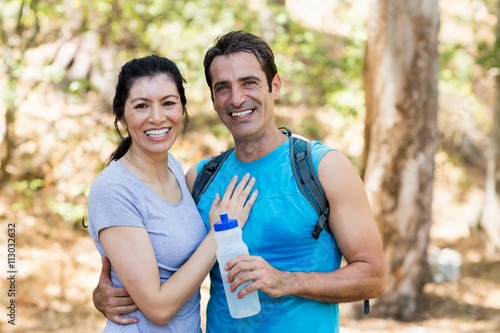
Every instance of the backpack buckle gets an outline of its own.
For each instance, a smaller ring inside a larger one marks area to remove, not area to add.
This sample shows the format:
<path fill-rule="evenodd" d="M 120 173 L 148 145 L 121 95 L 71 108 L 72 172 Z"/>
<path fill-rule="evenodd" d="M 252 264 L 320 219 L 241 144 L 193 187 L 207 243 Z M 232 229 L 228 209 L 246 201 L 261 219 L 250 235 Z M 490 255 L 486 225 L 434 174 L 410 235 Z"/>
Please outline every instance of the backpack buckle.
<path fill-rule="evenodd" d="M 321 214 L 321 215 L 316 225 L 314 230 L 311 234 L 316 240 L 318 239 L 321 232 L 325 227 L 327 219 L 328 218 L 324 215 L 326 214 Z"/>

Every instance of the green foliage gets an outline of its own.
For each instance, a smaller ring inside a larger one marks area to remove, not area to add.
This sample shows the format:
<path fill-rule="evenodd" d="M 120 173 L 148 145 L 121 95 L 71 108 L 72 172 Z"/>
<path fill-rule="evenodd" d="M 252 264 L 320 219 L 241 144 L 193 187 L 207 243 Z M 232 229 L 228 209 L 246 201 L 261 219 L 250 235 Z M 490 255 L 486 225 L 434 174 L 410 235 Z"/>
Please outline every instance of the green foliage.
<path fill-rule="evenodd" d="M 61 216 L 65 221 L 73 223 L 80 222 L 87 214 L 87 206 L 83 204 L 76 204 L 69 202 L 61 202 L 54 200 L 49 200 L 47 204 L 50 211 L 56 214 Z"/>
<path fill-rule="evenodd" d="M 464 46 L 459 44 L 453 44 L 449 45 L 442 45 L 440 56 L 440 78 L 444 81 L 454 86 L 459 89 L 462 89 L 470 84 L 470 79 L 473 69 L 474 59 Z"/>
<path fill-rule="evenodd" d="M 364 99 L 338 99 L 338 97 L 353 90 L 359 90 L 361 86 L 365 38 L 363 34 L 354 33 L 354 39 L 345 39 L 319 32 L 310 30 L 293 21 L 283 7 L 276 5 L 274 15 L 277 28 L 274 40 L 270 41 L 276 56 L 276 61 L 284 83 L 280 103 L 287 105 L 302 105 L 321 106 L 328 105 L 344 115 L 357 115 L 364 105 L 360 104 Z M 359 26 L 355 31 L 363 30 L 364 26 Z"/>
<path fill-rule="evenodd" d="M 26 208 L 30 206 L 35 198 L 38 190 L 40 190 L 44 185 L 44 180 L 39 178 L 33 178 L 31 179 L 27 179 L 13 183 L 13 187 L 20 195 L 21 200 L 19 200 L 12 205 L 11 209 L 14 211 L 18 211 Z"/>
<path fill-rule="evenodd" d="M 70 94 L 74 94 L 78 95 L 84 92 L 91 90 L 92 86 L 91 81 L 87 79 L 80 79 L 78 80 L 74 80 L 69 83 L 66 87 L 66 93 Z"/>
<path fill-rule="evenodd" d="M 478 56 L 476 62 L 485 69 L 488 70 L 492 68 L 500 68 L 500 41 L 498 41 L 492 45 L 485 41 L 485 40 L 478 41 L 477 46 Z"/>

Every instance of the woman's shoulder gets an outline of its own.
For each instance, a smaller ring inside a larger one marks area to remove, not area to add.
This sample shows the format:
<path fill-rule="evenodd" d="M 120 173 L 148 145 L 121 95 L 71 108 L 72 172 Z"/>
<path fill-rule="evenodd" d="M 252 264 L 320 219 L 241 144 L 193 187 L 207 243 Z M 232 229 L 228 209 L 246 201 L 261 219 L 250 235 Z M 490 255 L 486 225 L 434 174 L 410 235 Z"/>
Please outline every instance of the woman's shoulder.
<path fill-rule="evenodd" d="M 101 172 L 94 180 L 91 186 L 91 192 L 105 190 L 109 191 L 110 188 L 115 188 L 113 189 L 121 188 L 125 189 L 130 187 L 130 185 L 133 180 L 130 176 L 125 167 L 118 160 L 113 161 L 104 169 Z"/>

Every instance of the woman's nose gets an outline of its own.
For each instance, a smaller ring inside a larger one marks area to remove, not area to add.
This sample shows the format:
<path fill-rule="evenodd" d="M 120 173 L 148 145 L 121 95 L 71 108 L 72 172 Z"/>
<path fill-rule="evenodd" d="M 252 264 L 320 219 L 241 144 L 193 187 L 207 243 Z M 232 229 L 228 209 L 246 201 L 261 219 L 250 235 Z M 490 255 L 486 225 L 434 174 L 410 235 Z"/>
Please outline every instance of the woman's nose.
<path fill-rule="evenodd" d="M 164 110 L 159 106 L 152 106 L 150 114 L 150 121 L 154 123 L 160 123 L 164 120 L 165 116 Z"/>

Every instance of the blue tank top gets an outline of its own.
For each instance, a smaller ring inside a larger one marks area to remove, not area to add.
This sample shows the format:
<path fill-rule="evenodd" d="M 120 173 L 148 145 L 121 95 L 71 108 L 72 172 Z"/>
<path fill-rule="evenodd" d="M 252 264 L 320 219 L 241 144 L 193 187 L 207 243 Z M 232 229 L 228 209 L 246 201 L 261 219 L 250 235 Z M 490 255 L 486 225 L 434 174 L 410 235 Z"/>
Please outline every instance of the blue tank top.
<path fill-rule="evenodd" d="M 204 221 L 208 222 L 208 215 L 215 193 L 223 194 L 226 186 L 235 174 L 241 177 L 248 172 L 257 179 L 255 187 L 260 192 L 243 231 L 243 238 L 249 249 L 251 255 L 261 256 L 277 269 L 292 272 L 327 272 L 335 270 L 340 267 L 342 257 L 334 238 L 330 233 L 322 232 L 318 240 L 314 239 L 311 235 L 318 219 L 317 214 L 300 192 L 293 175 L 289 152 L 289 144 L 287 140 L 271 153 L 253 162 L 242 162 L 236 159 L 233 150 L 198 203 L 198 208 Z M 241 319 L 233 319 L 229 314 L 219 270 L 216 263 L 210 274 L 211 281 L 210 298 L 207 309 L 207 333 L 230 332 L 264 332 L 275 333 L 332 332 L 339 332 L 339 317 L 338 304 L 320 302 L 293 296 L 273 298 L 260 291 L 261 312 L 254 316 Z M 312 146 L 313 163 L 316 170 L 322 157 L 332 149 L 314 140 Z M 198 163 L 198 173 L 207 160 Z"/>

